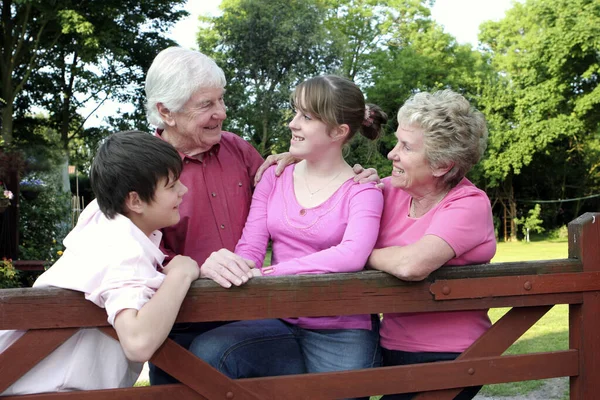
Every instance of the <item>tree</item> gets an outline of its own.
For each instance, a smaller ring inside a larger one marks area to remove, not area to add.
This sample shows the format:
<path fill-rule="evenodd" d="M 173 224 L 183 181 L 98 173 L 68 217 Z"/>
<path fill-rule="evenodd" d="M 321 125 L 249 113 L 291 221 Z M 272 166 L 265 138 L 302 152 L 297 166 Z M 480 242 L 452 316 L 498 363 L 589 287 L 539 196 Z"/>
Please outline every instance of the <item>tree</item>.
<path fill-rule="evenodd" d="M 517 193 L 521 199 L 561 199 L 586 196 L 600 192 L 600 175 L 598 169 L 598 154 L 600 135 L 600 89 L 598 85 L 600 69 L 600 4 L 593 0 L 529 0 L 524 3 L 515 3 L 503 20 L 482 24 L 480 39 L 491 58 L 498 75 L 494 82 L 486 87 L 481 99 L 490 127 L 489 157 L 483 163 L 489 186 L 501 188 L 504 193 Z M 556 202 L 549 217 L 559 224 L 558 218 L 570 220 L 581 210 L 577 207 L 565 213 L 565 205 Z M 508 200 L 514 203 L 518 199 L 514 195 Z"/>
<path fill-rule="evenodd" d="M 221 5 L 222 15 L 214 18 L 204 18 L 205 27 L 199 31 L 198 42 L 200 50 L 213 57 L 224 70 L 228 80 L 227 90 L 228 122 L 230 129 L 246 138 L 264 155 L 287 148 L 289 135 L 287 127 L 290 90 L 304 78 L 335 68 L 338 59 L 335 53 L 330 51 L 330 43 L 323 24 L 325 9 L 319 1 L 292 0 L 282 4 L 268 0 L 225 0 Z"/>
<path fill-rule="evenodd" d="M 14 117 L 23 116 L 30 112 L 32 106 L 40 106 L 48 111 L 50 126 L 60 132 L 63 145 L 66 150 L 70 138 L 83 132 L 82 124 L 88 116 L 78 116 L 77 111 L 89 101 L 101 104 L 104 100 L 111 99 L 126 102 L 141 96 L 141 85 L 145 71 L 158 49 L 174 43 L 162 37 L 167 28 L 187 13 L 177 8 L 186 0 L 109 0 L 98 2 L 24 0 L 20 1 L 6 0 L 2 3 L 2 22 L 3 36 L 0 50 L 2 61 L 0 69 L 1 80 L 0 95 L 8 104 L 2 111 L 2 138 L 9 145 L 18 134 L 14 129 Z"/>
<path fill-rule="evenodd" d="M 476 106 L 483 87 L 493 73 L 486 56 L 466 45 L 458 45 L 455 38 L 444 32 L 441 26 L 431 19 L 429 2 L 405 1 L 394 3 L 394 8 L 388 11 L 394 22 L 386 30 L 386 40 L 380 43 L 378 47 L 371 52 L 369 59 L 368 78 L 364 78 L 369 101 L 378 104 L 390 115 L 389 131 L 395 131 L 397 124 L 395 116 L 401 105 L 413 94 L 420 91 L 433 91 L 449 88 L 463 94 Z M 394 135 L 386 135 L 379 146 L 380 153 L 384 156 L 389 152 L 395 143 Z M 383 177 L 391 171 L 391 165 L 386 161 L 380 161 L 378 167 Z"/>
<path fill-rule="evenodd" d="M 534 208 L 528 211 L 528 217 L 515 218 L 515 224 L 523 226 L 522 230 L 526 240 L 526 242 L 530 242 L 530 231 L 533 231 L 537 233 L 541 233 L 545 230 L 542 226 L 543 221 L 540 217 L 541 211 L 541 207 L 539 204 L 535 204 Z"/>

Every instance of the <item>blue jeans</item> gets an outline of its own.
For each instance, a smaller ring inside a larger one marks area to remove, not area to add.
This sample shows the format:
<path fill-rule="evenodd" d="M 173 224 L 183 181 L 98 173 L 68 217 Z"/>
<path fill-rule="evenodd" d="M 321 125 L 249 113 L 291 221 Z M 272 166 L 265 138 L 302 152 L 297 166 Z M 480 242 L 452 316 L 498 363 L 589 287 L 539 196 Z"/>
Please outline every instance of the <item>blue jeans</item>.
<path fill-rule="evenodd" d="M 227 324 L 229 322 L 204 322 L 200 323 L 175 323 L 168 337 L 186 349 L 188 349 L 192 341 L 198 336 L 210 330 Z M 167 384 L 178 383 L 180 382 L 153 364 L 149 362 L 149 379 L 151 385 L 162 385 Z"/>
<path fill-rule="evenodd" d="M 194 339 L 189 350 L 232 379 L 297 374 L 309 372 L 327 372 L 369 368 L 379 366 L 381 362 L 378 328 L 378 319 L 373 318 L 373 330 L 357 329 L 305 329 L 278 319 L 273 319 L 235 322 L 210 331 Z"/>
<path fill-rule="evenodd" d="M 383 362 L 383 366 L 392 366 L 417 364 L 440 361 L 450 361 L 455 359 L 462 353 L 450 352 L 407 352 L 382 348 Z M 453 400 L 470 400 L 479 392 L 481 386 L 469 387 L 462 390 Z M 409 400 L 419 393 L 404 393 L 400 394 L 385 395 L 379 400 Z"/>

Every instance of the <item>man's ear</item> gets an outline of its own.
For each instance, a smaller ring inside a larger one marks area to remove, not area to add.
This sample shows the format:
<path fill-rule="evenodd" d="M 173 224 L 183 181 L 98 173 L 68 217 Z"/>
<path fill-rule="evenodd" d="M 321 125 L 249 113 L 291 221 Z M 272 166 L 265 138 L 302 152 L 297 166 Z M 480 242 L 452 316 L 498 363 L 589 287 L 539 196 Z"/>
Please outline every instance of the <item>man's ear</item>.
<path fill-rule="evenodd" d="M 173 126 L 175 125 L 175 121 L 173 117 L 172 113 L 169 108 L 167 108 L 164 104 L 160 102 L 156 104 L 157 109 L 162 120 L 165 124 L 169 126 Z"/>
<path fill-rule="evenodd" d="M 432 166 L 433 175 L 434 177 L 438 177 L 438 178 L 443 176 L 447 173 L 454 167 L 455 163 L 453 162 L 452 162 L 448 164 L 449 165 L 433 168 Z"/>
<path fill-rule="evenodd" d="M 348 125 L 346 124 L 341 124 L 333 129 L 330 135 L 331 138 L 335 141 L 344 141 L 347 137 L 349 133 L 350 129 Z"/>
<path fill-rule="evenodd" d="M 142 214 L 145 209 L 146 203 L 142 200 L 137 192 L 131 190 L 125 199 L 125 208 L 127 213 Z"/>

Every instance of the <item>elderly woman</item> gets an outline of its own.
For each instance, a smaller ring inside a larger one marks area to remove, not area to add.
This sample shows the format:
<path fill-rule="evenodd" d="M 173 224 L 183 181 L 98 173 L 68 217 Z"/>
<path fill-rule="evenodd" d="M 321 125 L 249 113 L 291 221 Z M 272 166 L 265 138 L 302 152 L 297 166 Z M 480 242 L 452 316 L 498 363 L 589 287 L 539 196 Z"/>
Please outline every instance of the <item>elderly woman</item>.
<path fill-rule="evenodd" d="M 387 272 L 403 280 L 420 281 L 442 266 L 488 263 L 495 254 L 496 246 L 490 202 L 485 193 L 470 182 L 465 175 L 480 159 L 486 147 L 487 131 L 484 116 L 472 107 L 464 97 L 449 90 L 432 93 L 419 93 L 410 98 L 399 110 L 398 117 L 397 144 L 387 157 L 393 162 L 392 176 L 384 179 L 384 207 L 377 244 L 369 259 L 369 264 L 372 268 Z M 401 313 L 384 315 L 380 332 L 384 366 L 453 360 L 491 326 L 486 310 L 471 311 L 424 313 Z M 465 388 L 455 399 L 472 399 L 480 387 Z M 385 396 L 381 399 L 411 399 L 416 393 Z"/>

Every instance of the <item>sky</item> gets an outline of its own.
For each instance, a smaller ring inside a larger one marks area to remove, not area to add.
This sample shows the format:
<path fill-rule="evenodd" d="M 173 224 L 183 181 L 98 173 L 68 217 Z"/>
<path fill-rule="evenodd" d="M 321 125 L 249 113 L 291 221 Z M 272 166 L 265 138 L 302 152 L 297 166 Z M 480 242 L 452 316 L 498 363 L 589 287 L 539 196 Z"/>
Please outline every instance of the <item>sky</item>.
<path fill-rule="evenodd" d="M 511 8 L 513 0 L 437 0 L 432 10 L 432 18 L 445 27 L 445 31 L 451 34 L 461 43 L 469 43 L 476 47 L 479 26 L 483 21 L 492 20 L 499 20 L 503 18 L 505 11 Z M 191 15 L 184 20 L 182 20 L 172 29 L 170 37 L 178 42 L 181 46 L 189 48 L 196 48 L 195 39 L 198 24 L 197 19 L 200 14 L 218 15 L 220 0 L 188 0 L 185 8 Z"/>

